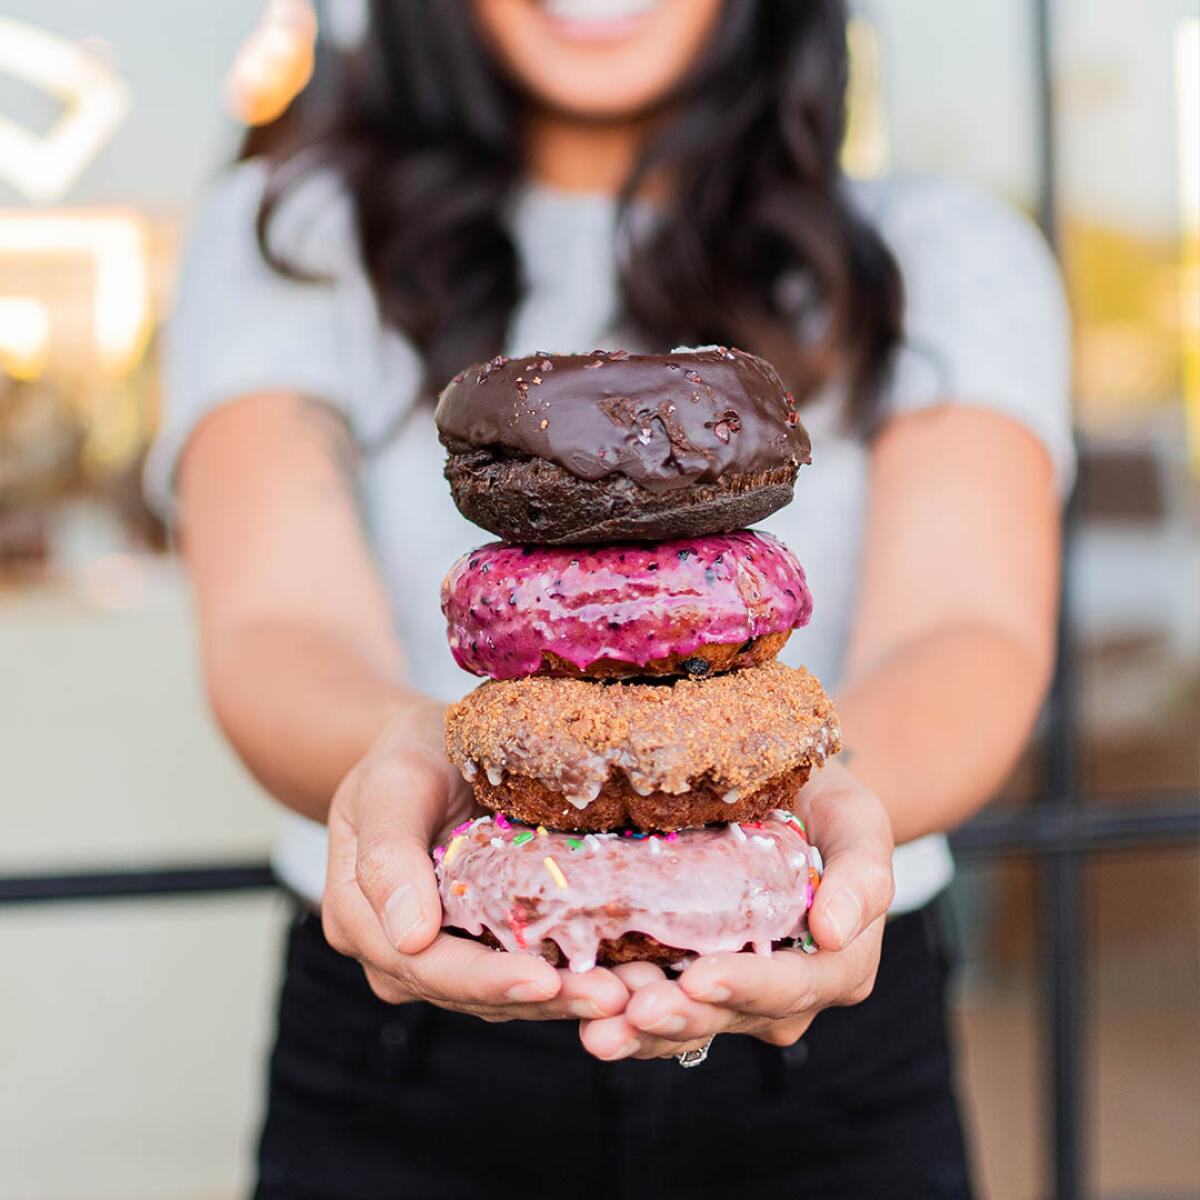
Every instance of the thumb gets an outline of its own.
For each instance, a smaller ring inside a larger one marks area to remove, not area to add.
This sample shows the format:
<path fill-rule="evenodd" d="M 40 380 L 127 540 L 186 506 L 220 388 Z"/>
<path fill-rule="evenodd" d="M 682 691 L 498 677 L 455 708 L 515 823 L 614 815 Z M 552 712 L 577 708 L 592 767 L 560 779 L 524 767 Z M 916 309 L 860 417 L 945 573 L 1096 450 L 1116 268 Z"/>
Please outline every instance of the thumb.
<path fill-rule="evenodd" d="M 876 796 L 845 771 L 839 776 L 832 773 L 824 788 L 814 792 L 808 809 L 809 825 L 824 857 L 825 870 L 808 920 L 816 942 L 822 949 L 844 949 L 889 909 L 894 893 L 892 870 L 893 839 L 888 815 Z"/>
<path fill-rule="evenodd" d="M 429 849 L 445 816 L 445 798 L 439 785 L 416 774 L 409 776 L 389 773 L 390 779 L 373 781 L 366 796 L 360 798 L 354 871 L 356 882 L 377 916 L 390 944 L 403 954 L 416 954 L 430 945 L 439 932 L 443 912 Z"/>
<path fill-rule="evenodd" d="M 809 917 L 810 928 L 819 946 L 825 949 L 843 949 L 855 940 L 861 932 L 886 912 L 892 898 L 894 887 L 889 863 L 875 854 L 847 851 L 828 862 Z"/>

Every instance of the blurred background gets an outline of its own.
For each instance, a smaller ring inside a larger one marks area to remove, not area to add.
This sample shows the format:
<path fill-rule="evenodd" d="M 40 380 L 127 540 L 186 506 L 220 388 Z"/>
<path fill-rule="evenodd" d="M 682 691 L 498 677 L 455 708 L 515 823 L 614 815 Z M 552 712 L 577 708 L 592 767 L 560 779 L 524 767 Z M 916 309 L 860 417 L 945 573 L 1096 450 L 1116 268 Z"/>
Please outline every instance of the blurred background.
<path fill-rule="evenodd" d="M 272 891 L 265 865 L 275 812 L 221 743 L 204 708 L 185 582 L 139 492 L 138 472 L 159 411 L 158 340 L 191 207 L 251 124 L 272 120 L 306 84 L 315 55 L 353 41 L 362 22 L 358 0 L 174 0 L 4 0 L 0 20 L 0 972 L 0 1196 L 5 1200 L 227 1200 L 245 1189 L 285 906 Z M 1017 0 L 870 0 L 855 19 L 849 172 L 934 171 L 975 177 L 1041 219 L 1061 255 L 1076 322 L 1076 417 L 1083 463 L 1071 515 L 1064 660 L 1054 703 L 1036 743 L 991 811 L 962 834 L 954 902 L 965 950 L 955 1006 L 974 1148 L 985 1194 L 1003 1200 L 1200 1198 L 1200 866 L 1195 839 L 1200 756 L 1200 24 L 1196 1 Z"/>

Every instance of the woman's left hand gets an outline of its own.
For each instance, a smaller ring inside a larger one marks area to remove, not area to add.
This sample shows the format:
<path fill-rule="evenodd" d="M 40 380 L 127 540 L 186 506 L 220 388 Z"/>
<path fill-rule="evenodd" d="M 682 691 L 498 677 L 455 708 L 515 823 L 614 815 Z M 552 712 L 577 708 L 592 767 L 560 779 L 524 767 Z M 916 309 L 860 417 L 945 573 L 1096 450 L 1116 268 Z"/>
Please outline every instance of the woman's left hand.
<path fill-rule="evenodd" d="M 818 953 L 782 949 L 769 957 L 745 953 L 723 953 L 701 957 L 673 981 L 652 964 L 632 963 L 615 969 L 632 995 L 622 1015 L 581 1022 L 581 1039 L 586 1049 L 600 1060 L 667 1057 L 702 1047 L 718 1033 L 743 1033 L 781 1047 L 796 1043 L 822 1008 L 860 1003 L 871 993 L 879 960 L 885 915 L 893 897 L 891 827 L 882 803 L 843 766 L 832 762 L 803 788 L 794 807 L 825 859 L 825 872 L 808 920 Z"/>

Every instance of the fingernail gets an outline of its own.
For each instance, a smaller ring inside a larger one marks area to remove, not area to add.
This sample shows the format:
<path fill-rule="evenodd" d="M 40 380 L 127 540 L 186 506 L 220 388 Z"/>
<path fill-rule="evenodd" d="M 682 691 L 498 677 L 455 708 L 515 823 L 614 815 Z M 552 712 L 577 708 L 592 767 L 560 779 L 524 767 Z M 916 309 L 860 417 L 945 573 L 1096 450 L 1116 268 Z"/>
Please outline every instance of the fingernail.
<path fill-rule="evenodd" d="M 837 935 L 840 947 L 850 943 L 859 931 L 862 917 L 862 902 L 857 893 L 848 888 L 842 888 L 829 897 L 825 905 L 824 916 Z"/>
<path fill-rule="evenodd" d="M 513 985 L 505 994 L 507 1000 L 520 1003 L 537 1002 L 543 1001 L 549 998 L 544 987 L 535 983 L 525 982 Z"/>
<path fill-rule="evenodd" d="M 680 1032 L 686 1026 L 686 1019 L 678 1014 L 668 1014 L 654 1022 L 642 1026 L 647 1032 L 669 1034 Z"/>
<path fill-rule="evenodd" d="M 422 922 L 423 916 L 415 888 L 410 883 L 401 885 L 394 891 L 385 904 L 383 912 L 383 923 L 385 931 L 392 945 L 399 949 L 407 938 Z"/>
<path fill-rule="evenodd" d="M 631 1039 L 624 1044 L 615 1054 L 608 1056 L 608 1061 L 614 1061 L 629 1057 L 637 1052 L 640 1048 L 640 1042 L 636 1039 Z"/>
<path fill-rule="evenodd" d="M 581 1019 L 598 1019 L 610 1015 L 591 999 L 578 998 L 569 1002 L 567 1007 L 570 1014 Z"/>
<path fill-rule="evenodd" d="M 715 984 L 705 990 L 692 990 L 692 998 L 711 1003 L 722 1003 L 730 999 L 732 992 L 727 986 L 720 984 Z"/>

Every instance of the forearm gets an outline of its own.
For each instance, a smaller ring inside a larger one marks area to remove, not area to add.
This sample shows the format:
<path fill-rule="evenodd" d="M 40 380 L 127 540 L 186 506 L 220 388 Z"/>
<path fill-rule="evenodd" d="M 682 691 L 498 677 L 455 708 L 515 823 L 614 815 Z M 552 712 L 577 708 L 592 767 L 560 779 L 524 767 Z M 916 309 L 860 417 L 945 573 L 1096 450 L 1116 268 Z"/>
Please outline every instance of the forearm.
<path fill-rule="evenodd" d="M 958 825 L 988 800 L 1010 771 L 1031 730 L 1046 687 L 1050 667 L 1035 652 L 1005 632 L 982 625 L 943 628 L 907 643 L 885 660 L 849 679 L 837 699 L 843 732 L 845 764 L 880 797 L 891 818 L 897 844 Z"/>
<path fill-rule="evenodd" d="M 403 724 L 416 732 L 437 728 L 441 723 L 431 717 L 436 702 L 408 688 L 402 681 L 398 654 L 373 656 L 334 633 L 300 623 L 264 619 L 224 633 L 205 647 L 205 672 L 212 708 L 226 735 L 253 774 L 278 800 L 307 816 L 324 821 L 332 794 L 351 767 L 361 759 L 389 725 Z M 430 745 L 431 762 L 442 761 L 440 745 Z"/>

